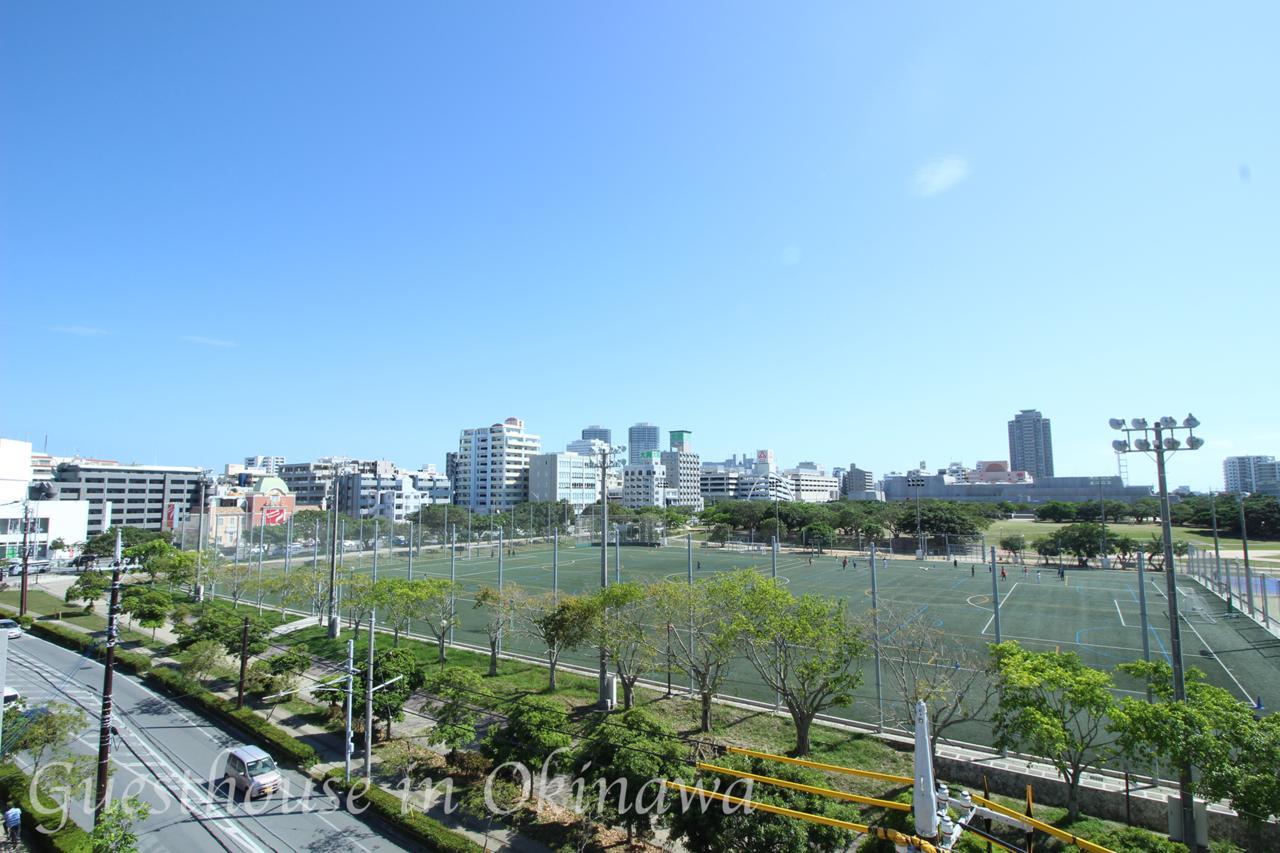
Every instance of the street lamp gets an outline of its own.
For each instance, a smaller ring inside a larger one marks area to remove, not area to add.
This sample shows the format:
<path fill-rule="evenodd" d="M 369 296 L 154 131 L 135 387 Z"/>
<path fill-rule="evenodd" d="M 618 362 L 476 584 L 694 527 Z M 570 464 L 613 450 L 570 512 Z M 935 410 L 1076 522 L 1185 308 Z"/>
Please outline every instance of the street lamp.
<path fill-rule="evenodd" d="M 925 486 L 925 481 L 924 477 L 915 475 L 909 475 L 906 479 L 907 486 L 915 490 L 915 502 L 917 522 L 917 559 L 924 559 L 925 549 L 922 530 L 920 504 L 920 490 Z"/>
<path fill-rule="evenodd" d="M 1167 416 L 1158 419 L 1150 426 L 1145 419 L 1135 418 L 1126 423 L 1123 419 L 1113 418 L 1108 422 L 1112 428 L 1124 433 L 1125 437 L 1111 442 L 1116 453 L 1155 452 L 1160 505 L 1167 601 L 1170 630 L 1174 701 L 1186 703 L 1186 692 L 1175 576 L 1170 511 L 1166 474 L 1166 454 L 1184 450 L 1198 450 L 1205 441 L 1193 432 L 1201 423 L 1189 413 L 1180 425 L 1174 418 Z M 1184 844 L 1196 849 L 1194 802 L 1192 791 L 1192 767 L 1187 761 L 1180 769 L 1180 801 Z M 1185 442 L 1176 437 L 1178 430 L 1186 430 Z"/>

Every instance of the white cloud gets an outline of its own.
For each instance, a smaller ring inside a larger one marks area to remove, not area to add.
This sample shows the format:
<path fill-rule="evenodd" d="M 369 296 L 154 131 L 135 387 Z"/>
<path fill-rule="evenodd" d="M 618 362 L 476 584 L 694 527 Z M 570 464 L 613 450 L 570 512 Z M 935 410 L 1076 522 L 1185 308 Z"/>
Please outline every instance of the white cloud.
<path fill-rule="evenodd" d="M 183 336 L 182 339 L 188 342 L 211 347 L 227 348 L 236 346 L 236 342 L 228 340 L 221 339 L 202 336 Z"/>
<path fill-rule="evenodd" d="M 48 330 L 64 334 L 89 337 L 94 336 L 110 335 L 110 331 L 105 329 L 94 327 L 74 325 L 56 325 L 46 327 Z"/>
<path fill-rule="evenodd" d="M 783 248 L 780 254 L 779 259 L 782 264 L 786 266 L 794 266 L 800 263 L 802 255 L 801 248 L 795 244 L 789 244 Z"/>
<path fill-rule="evenodd" d="M 915 174 L 913 183 L 915 194 L 922 197 L 931 197 L 950 190 L 966 179 L 971 174 L 971 167 L 967 160 L 957 155 L 947 155 L 933 160 L 920 167 Z"/>

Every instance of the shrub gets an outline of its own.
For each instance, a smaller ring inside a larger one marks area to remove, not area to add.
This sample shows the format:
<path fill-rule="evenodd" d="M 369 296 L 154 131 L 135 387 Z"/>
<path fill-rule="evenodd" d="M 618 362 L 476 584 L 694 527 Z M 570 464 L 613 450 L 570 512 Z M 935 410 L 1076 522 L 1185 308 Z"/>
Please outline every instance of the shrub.
<path fill-rule="evenodd" d="M 446 757 L 446 765 L 452 772 L 466 780 L 474 780 L 482 778 L 489 770 L 491 766 L 490 760 L 480 752 L 462 749 L 452 749 Z"/>
<path fill-rule="evenodd" d="M 90 836 L 69 820 L 61 830 L 53 831 L 61 822 L 61 815 L 59 810 L 37 814 L 29 795 L 32 779 L 12 764 L 0 765 L 0 800 L 14 803 L 22 810 L 24 827 L 30 830 L 28 836 L 34 843 L 37 849 L 70 853 L 84 853 L 90 850 Z M 45 826 L 46 832 L 38 831 L 37 826 Z"/>
<path fill-rule="evenodd" d="M 425 849 L 447 853 L 480 853 L 481 848 L 470 840 L 450 830 L 441 823 L 412 807 L 405 808 L 402 800 L 376 786 L 366 786 L 357 780 L 359 795 L 357 799 L 363 800 L 371 812 L 399 831 L 420 841 Z M 344 793 L 351 789 L 352 785 L 343 781 L 341 769 L 333 769 L 326 775 L 326 787 Z"/>

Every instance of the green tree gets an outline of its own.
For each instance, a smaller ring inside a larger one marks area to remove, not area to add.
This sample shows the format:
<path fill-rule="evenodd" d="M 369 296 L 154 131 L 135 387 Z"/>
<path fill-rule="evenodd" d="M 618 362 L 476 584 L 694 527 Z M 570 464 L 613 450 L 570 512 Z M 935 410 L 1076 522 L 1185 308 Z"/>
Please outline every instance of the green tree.
<path fill-rule="evenodd" d="M 1054 536 L 1050 535 L 1036 539 L 1031 544 L 1032 549 L 1043 559 L 1045 565 L 1048 565 L 1051 557 L 1059 557 L 1062 553 L 1062 548 L 1058 539 Z"/>
<path fill-rule="evenodd" d="M 440 666 L 444 666 L 446 659 L 446 645 L 450 629 L 454 626 L 456 617 L 455 606 L 455 584 L 444 578 L 424 578 L 408 582 L 404 588 L 404 592 L 412 602 L 412 616 L 427 628 L 437 645 L 437 659 Z"/>
<path fill-rule="evenodd" d="M 373 714 L 375 722 L 382 721 L 386 723 L 385 738 L 389 740 L 391 736 L 391 723 L 404 720 L 404 705 L 416 690 L 420 689 L 425 681 L 421 665 L 409 649 L 401 647 L 386 649 L 375 654 L 372 676 L 374 686 L 379 688 L 373 693 Z M 367 688 L 368 665 L 356 676 L 354 688 L 357 696 L 365 696 Z M 400 676 L 399 682 L 387 683 Z"/>
<path fill-rule="evenodd" d="M 485 752 L 498 764 L 519 761 L 535 773 L 559 750 L 566 750 L 572 745 L 567 711 L 561 703 L 546 697 L 523 695 L 511 702 L 501 723 L 489 728 L 485 741 Z M 549 772 L 558 769 L 554 765 L 548 767 Z"/>
<path fill-rule="evenodd" d="M 488 673 L 490 677 L 498 675 L 499 652 L 502 638 L 514 629 L 519 609 L 527 597 L 523 590 L 515 584 L 505 584 L 502 590 L 490 585 L 482 586 L 476 595 L 473 608 L 486 610 L 485 628 L 490 652 Z"/>
<path fill-rule="evenodd" d="M 1086 567 L 1090 559 L 1098 556 L 1103 544 L 1103 529 L 1101 525 L 1093 522 L 1079 522 L 1064 526 L 1052 535 L 1062 552 L 1069 553 L 1076 557 L 1080 567 Z"/>
<path fill-rule="evenodd" d="M 219 607 L 207 607 L 194 623 L 175 624 L 174 631 L 179 637 L 179 644 L 184 648 L 203 640 L 213 641 L 223 648 L 227 654 L 238 658 L 241 651 L 243 627 L 247 619 L 249 628 L 248 635 L 248 652 L 252 655 L 259 655 L 267 650 L 271 625 L 255 614 L 234 613 Z"/>
<path fill-rule="evenodd" d="M 644 837 L 650 836 L 656 816 L 650 804 L 658 797 L 664 780 L 672 778 L 687 760 L 686 750 L 673 729 L 640 709 L 632 709 L 617 714 L 596 716 L 586 732 L 574 761 L 574 773 L 600 792 L 595 805 L 606 822 L 626 826 L 629 845 L 638 831 Z"/>
<path fill-rule="evenodd" d="M 1229 691 L 1206 683 L 1203 672 L 1192 666 L 1185 671 L 1186 703 L 1173 700 L 1172 668 L 1165 662 L 1138 661 L 1119 665 L 1119 670 L 1148 684 L 1153 702 L 1125 696 L 1112 716 L 1112 725 L 1121 753 L 1134 762 L 1145 763 L 1155 759 L 1177 768 L 1188 762 L 1196 768 L 1191 781 L 1194 792 L 1211 800 L 1226 799 L 1249 823 L 1252 831 L 1258 833 L 1269 817 L 1280 816 L 1280 780 L 1275 769 L 1280 765 L 1280 717 L 1273 715 L 1257 719 L 1253 708 L 1235 698 Z"/>
<path fill-rule="evenodd" d="M 253 586 L 257 572 L 256 565 L 246 562 L 239 562 L 222 559 L 211 560 L 205 557 L 205 575 L 214 586 L 217 591 L 230 597 L 233 603 L 233 609 L 237 609 L 240 602 Z"/>
<path fill-rule="evenodd" d="M 1068 787 L 1068 820 L 1073 821 L 1079 816 L 1079 784 L 1088 761 L 1106 757 L 1112 747 L 1106 726 L 1108 717 L 1116 708 L 1113 679 L 1109 673 L 1087 667 L 1074 652 L 1029 652 L 1014 642 L 991 644 L 991 670 L 1000 691 L 993 722 L 996 746 L 1003 749 L 1020 749 L 1043 757 L 1057 769 Z"/>
<path fill-rule="evenodd" d="M 1049 501 L 1036 507 L 1034 511 L 1036 520 L 1060 523 L 1073 521 L 1076 516 L 1076 507 L 1072 503 L 1060 501 Z"/>
<path fill-rule="evenodd" d="M 199 681 L 209 676 L 222 664 L 226 652 L 221 644 L 213 640 L 205 639 L 194 642 L 186 648 L 181 657 L 181 668 L 184 674 L 193 679 Z"/>
<path fill-rule="evenodd" d="M 1022 553 L 1027 549 L 1027 542 L 1025 537 L 1020 534 L 1008 534 L 1000 538 L 999 543 L 1000 548 L 1013 555 L 1015 560 L 1019 560 Z"/>
<path fill-rule="evenodd" d="M 810 594 L 796 597 L 776 579 L 763 579 L 750 569 L 742 572 L 741 626 L 746 655 L 766 685 L 775 690 L 792 719 L 796 734 L 796 756 L 810 753 L 810 730 L 815 717 L 827 709 L 849 704 L 862 677 L 861 662 L 867 646 L 858 627 L 850 618 L 844 601 Z"/>
<path fill-rule="evenodd" d="M 4 721 L 5 749 L 10 752 L 26 752 L 30 758 L 32 775 L 37 777 L 47 755 L 67 749 L 89 725 L 89 719 L 86 713 L 77 706 L 56 702 L 51 702 L 39 708 L 24 712 L 12 705 L 5 710 Z"/>
<path fill-rule="evenodd" d="M 519 609 L 523 618 L 523 628 L 527 635 L 540 641 L 546 647 L 549 672 L 548 690 L 553 691 L 557 689 L 556 677 L 559 660 L 565 651 L 579 647 L 586 642 L 590 635 L 595 616 L 594 603 L 588 598 L 569 595 L 560 595 L 558 602 L 548 593 L 525 601 Z"/>
<path fill-rule="evenodd" d="M 836 532 L 831 526 L 825 523 L 819 522 L 808 525 L 804 529 L 805 539 L 809 546 L 817 548 L 818 554 L 822 553 L 824 547 L 833 546 L 836 540 Z"/>
<path fill-rule="evenodd" d="M 360 630 L 365 621 L 372 618 L 378 602 L 379 591 L 376 589 L 371 575 L 352 571 L 346 578 L 338 577 L 341 600 L 341 608 L 345 612 L 348 623 L 353 629 L 353 639 L 358 642 Z"/>
<path fill-rule="evenodd" d="M 729 526 L 723 523 L 718 523 L 713 525 L 708 535 L 708 540 L 715 543 L 724 544 L 729 540 L 731 533 Z"/>
<path fill-rule="evenodd" d="M 376 601 L 377 614 L 384 625 L 393 631 L 393 646 L 398 646 L 401 633 L 408 630 L 417 605 L 415 581 L 398 578 L 377 580 L 374 590 Z"/>
<path fill-rule="evenodd" d="M 692 853 L 834 853 L 851 849 L 857 837 L 848 830 L 757 810 L 746 812 L 740 808 L 727 809 L 713 799 L 705 803 L 694 795 L 687 809 L 672 809 L 670 834 Z M 852 822 L 862 822 L 856 808 L 826 796 L 770 785 L 756 785 L 750 792 L 750 800 L 810 814 Z M 831 781 L 815 770 L 731 754 L 715 760 L 716 766 L 767 776 L 810 787 L 829 788 Z M 747 795 L 742 787 L 719 786 L 720 778 L 703 779 L 701 787 L 741 796 Z"/>
<path fill-rule="evenodd" d="M 121 601 L 121 609 L 145 628 L 152 628 L 154 640 L 157 628 L 163 625 L 173 611 L 174 603 L 171 595 L 163 589 L 133 585 L 125 588 Z"/>
<path fill-rule="evenodd" d="M 427 682 L 427 690 L 438 704 L 434 712 L 436 723 L 431 736 L 434 742 L 443 744 L 453 749 L 464 749 L 476 740 L 480 704 L 485 696 L 482 677 L 473 670 L 463 667 L 453 666 L 443 669 Z"/>
<path fill-rule="evenodd" d="M 197 557 L 196 553 L 170 549 L 170 550 L 150 560 L 147 564 L 147 570 L 152 575 L 152 579 L 162 579 L 171 587 L 189 585 L 195 580 Z"/>
<path fill-rule="evenodd" d="M 101 558 L 114 557 L 115 540 L 117 528 L 112 526 L 105 531 L 90 538 L 85 544 L 83 552 Z M 164 539 L 168 536 L 162 532 L 122 525 L 119 529 L 121 537 L 122 552 L 132 547 L 157 539 Z"/>
<path fill-rule="evenodd" d="M 1119 560 L 1121 569 L 1127 569 L 1130 563 L 1136 555 L 1139 548 L 1139 543 L 1135 538 L 1125 535 L 1113 537 L 1112 543 L 1113 551 Z"/>
<path fill-rule="evenodd" d="M 721 688 L 738 653 L 740 630 L 737 605 L 742 595 L 742 577 L 719 573 L 710 577 L 701 578 L 692 585 L 681 581 L 667 580 L 651 586 L 661 625 L 670 627 L 672 661 L 678 669 L 693 680 L 701 708 L 700 729 L 704 732 L 711 732 L 712 700 Z"/>
<path fill-rule="evenodd" d="M 657 655 L 657 650 L 651 629 L 656 617 L 656 610 L 646 588 L 636 583 L 612 584 L 594 594 L 595 609 L 593 629 L 597 643 L 605 652 L 623 686 L 624 710 L 633 707 L 635 685 L 642 675 L 651 670 Z"/>
<path fill-rule="evenodd" d="M 122 799 L 109 800 L 102 814 L 95 823 L 90 839 L 92 853 L 134 853 L 138 850 L 137 837 L 133 827 L 137 821 L 144 820 L 150 815 L 151 805 L 135 796 L 129 796 Z"/>
<path fill-rule="evenodd" d="M 1134 501 L 1131 505 L 1131 513 L 1135 521 L 1139 523 L 1157 519 L 1160 513 L 1160 504 L 1159 500 L 1153 497 L 1145 497 Z"/>
<path fill-rule="evenodd" d="M 111 586 L 111 574 L 104 571 L 91 570 L 81 573 L 67 589 L 64 595 L 64 599 L 69 605 L 79 601 L 85 602 L 86 610 L 92 611 L 96 601 L 103 599 L 109 591 Z"/>
<path fill-rule="evenodd" d="M 153 563 L 177 552 L 176 548 L 165 539 L 161 538 L 155 538 L 127 548 L 122 552 L 125 558 L 134 562 L 150 575 L 151 582 L 154 583 L 159 572 Z"/>

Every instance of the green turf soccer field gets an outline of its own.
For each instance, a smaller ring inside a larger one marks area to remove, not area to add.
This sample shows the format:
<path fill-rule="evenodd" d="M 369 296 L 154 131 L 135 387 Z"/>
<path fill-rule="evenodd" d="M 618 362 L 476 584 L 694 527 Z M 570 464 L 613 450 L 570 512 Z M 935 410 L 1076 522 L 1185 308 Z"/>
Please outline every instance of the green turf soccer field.
<path fill-rule="evenodd" d="M 1060 580 L 1056 568 L 1000 564 L 1008 576 L 997 579 L 1002 639 L 1015 640 L 1031 650 L 1075 651 L 1090 666 L 1107 669 L 1144 656 L 1137 572 L 1068 569 Z M 1227 618 L 1226 604 L 1190 577 L 1179 576 L 1185 662 L 1202 670 L 1209 681 L 1252 703 L 1260 699 L 1268 712 L 1280 702 L 1280 640 L 1247 618 Z M 901 556 L 878 563 L 877 586 L 882 612 L 890 611 L 898 621 L 923 620 L 980 651 L 995 638 L 991 575 L 984 564 L 919 561 Z M 624 581 L 653 582 L 665 578 L 686 579 L 692 561 L 694 577 L 746 567 L 768 574 L 771 570 L 771 554 L 694 546 L 690 551 L 681 546 L 622 548 L 620 576 Z M 850 555 L 847 569 L 839 556 L 784 552 L 778 557 L 777 572 L 795 594 L 816 593 L 846 598 L 855 616 L 868 618 L 871 607 L 870 570 L 866 555 Z M 485 647 L 484 614 L 472 608 L 472 596 L 481 586 L 498 584 L 499 562 L 496 549 L 487 545 L 474 547 L 470 555 L 459 545 L 455 574 L 461 588 L 456 641 Z M 553 554 L 551 545 L 523 545 L 502 559 L 503 584 L 516 584 L 531 592 L 550 591 L 553 584 Z M 596 546 L 561 546 L 555 578 L 560 592 L 587 592 L 600 586 L 600 551 Z M 1170 647 L 1164 573 L 1145 574 L 1151 659 L 1167 659 Z M 873 662 L 869 659 L 853 705 L 833 715 L 865 722 L 877 721 Z M 726 692 L 749 699 L 772 702 L 773 698 L 744 661 L 732 674 Z M 413 577 L 450 577 L 448 552 L 425 551 L 413 558 Z M 404 550 L 378 558 L 378 577 L 407 576 L 408 562 Z M 371 554 L 343 555 L 343 571 L 372 571 Z M 541 655 L 530 639 L 518 635 L 507 638 L 505 651 Z M 947 733 L 964 740 L 988 741 L 986 726 L 970 725 Z M 583 649 L 565 655 L 565 663 L 593 666 L 593 652 Z M 885 654 L 891 653 L 894 624 L 881 625 Z M 887 707 L 897 696 L 885 671 L 883 695 Z M 614 548 L 609 548 L 609 581 L 618 576 Z M 1139 686 L 1121 678 L 1120 691 L 1129 693 Z M 652 679 L 665 684 L 665 668 Z M 267 571 L 280 571 L 278 562 Z"/>

